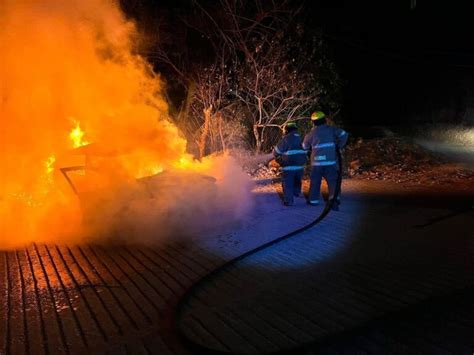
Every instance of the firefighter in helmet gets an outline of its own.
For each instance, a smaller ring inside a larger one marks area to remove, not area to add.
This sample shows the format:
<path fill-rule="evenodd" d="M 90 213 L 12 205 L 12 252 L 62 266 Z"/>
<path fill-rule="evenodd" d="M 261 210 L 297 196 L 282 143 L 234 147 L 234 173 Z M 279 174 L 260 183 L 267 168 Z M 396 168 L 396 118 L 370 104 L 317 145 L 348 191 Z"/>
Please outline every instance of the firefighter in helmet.
<path fill-rule="evenodd" d="M 310 116 L 314 126 L 309 133 L 305 136 L 302 146 L 307 151 L 311 150 L 311 155 L 310 160 L 311 164 L 310 187 L 308 203 L 311 205 L 320 205 L 320 189 L 322 178 L 326 180 L 329 192 L 329 200 L 333 199 L 337 187 L 339 168 L 337 160 L 337 149 L 341 149 L 346 145 L 348 138 L 348 133 L 341 129 L 327 124 L 326 115 L 321 111 L 316 111 Z M 338 210 L 339 201 L 333 204 L 333 209 Z"/>
<path fill-rule="evenodd" d="M 282 171 L 283 203 L 287 206 L 293 205 L 294 197 L 298 197 L 301 195 L 302 179 L 305 165 L 307 161 L 307 151 L 303 150 L 302 145 L 302 137 L 298 132 L 298 128 L 296 122 L 290 121 L 285 125 L 283 137 L 274 149 L 273 153 L 276 159 L 280 164 Z"/>

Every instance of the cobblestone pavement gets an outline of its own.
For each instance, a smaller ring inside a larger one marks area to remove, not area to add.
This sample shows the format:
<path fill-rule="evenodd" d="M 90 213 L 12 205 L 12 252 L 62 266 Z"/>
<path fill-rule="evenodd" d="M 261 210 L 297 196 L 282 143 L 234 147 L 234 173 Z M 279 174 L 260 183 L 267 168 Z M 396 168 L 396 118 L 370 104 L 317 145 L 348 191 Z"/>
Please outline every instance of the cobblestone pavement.
<path fill-rule="evenodd" d="M 327 351 L 331 353 L 355 349 L 360 339 L 375 333 L 380 348 L 385 340 L 400 337 L 402 331 L 409 332 L 419 348 L 417 333 L 403 328 L 382 328 L 410 318 L 423 319 L 423 304 L 436 304 L 452 297 L 451 292 L 473 285 L 472 211 L 457 214 L 444 200 L 439 204 L 397 204 L 384 201 L 366 201 L 363 196 L 347 196 L 341 212 L 330 214 L 322 224 L 295 238 L 276 245 L 218 274 L 211 284 L 206 284 L 186 306 L 181 325 L 184 332 L 197 342 L 210 348 L 251 353 L 275 351 L 309 343 L 301 352 Z M 177 336 L 174 327 L 176 304 L 188 287 L 201 277 L 231 258 L 308 223 L 322 209 L 305 206 L 302 199 L 292 208 L 284 209 L 274 194 L 257 194 L 256 210 L 245 219 L 233 226 L 157 247 L 136 247 L 33 245 L 24 249 L 0 253 L 0 353 L 15 354 L 101 353 L 164 354 L 189 352 Z M 460 311 L 467 302 L 456 302 L 457 312 L 468 317 L 469 313 Z M 471 314 L 463 324 L 473 325 Z M 421 332 L 424 326 L 413 326 Z M 345 341 L 339 346 L 338 337 Z"/>
<path fill-rule="evenodd" d="M 186 335 L 194 342 L 208 348 L 237 353 L 262 353 L 283 351 L 315 353 L 379 353 L 462 353 L 471 354 L 474 350 L 474 313 L 470 288 L 474 283 L 474 212 L 470 204 L 472 200 L 446 197 L 430 200 L 426 197 L 401 196 L 384 199 L 379 197 L 364 204 L 362 199 L 347 200 L 342 212 L 331 215 L 319 225 L 303 234 L 274 245 L 227 268 L 203 285 L 188 302 L 181 320 L 181 326 Z M 456 296 L 460 290 L 467 293 Z"/>

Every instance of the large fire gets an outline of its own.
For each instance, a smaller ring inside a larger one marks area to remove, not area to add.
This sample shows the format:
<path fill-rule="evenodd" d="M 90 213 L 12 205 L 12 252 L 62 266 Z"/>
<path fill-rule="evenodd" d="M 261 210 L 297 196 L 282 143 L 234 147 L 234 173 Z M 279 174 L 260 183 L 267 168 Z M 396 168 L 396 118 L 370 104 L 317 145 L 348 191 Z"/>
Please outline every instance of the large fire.
<path fill-rule="evenodd" d="M 168 118 L 168 106 L 162 95 L 163 84 L 147 63 L 133 51 L 137 36 L 134 24 L 126 19 L 116 4 L 108 0 L 21 0 L 0 0 L 0 185 L 0 247 L 12 247 L 35 241 L 79 241 L 82 237 L 81 227 L 83 223 L 80 202 L 72 192 L 60 169 L 70 166 L 85 166 L 87 171 L 72 172 L 78 188 L 87 191 L 106 187 L 172 169 L 184 168 L 206 171 L 212 163 L 198 164 L 186 153 L 186 142 Z"/>

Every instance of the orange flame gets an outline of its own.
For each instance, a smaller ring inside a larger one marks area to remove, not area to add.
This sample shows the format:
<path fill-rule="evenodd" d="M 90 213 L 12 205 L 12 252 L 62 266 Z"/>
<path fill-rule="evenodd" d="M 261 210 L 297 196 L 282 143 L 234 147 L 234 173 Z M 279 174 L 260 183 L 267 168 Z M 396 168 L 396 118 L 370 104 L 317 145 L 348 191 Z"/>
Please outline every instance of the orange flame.
<path fill-rule="evenodd" d="M 74 120 L 75 126 L 71 131 L 69 135 L 70 138 L 73 143 L 73 147 L 76 148 L 89 144 L 88 142 L 83 140 L 84 134 L 85 134 L 82 130 L 80 126 L 80 123 Z"/>
<path fill-rule="evenodd" d="M 186 152 L 186 142 L 168 118 L 168 106 L 162 95 L 163 83 L 143 59 L 133 53 L 137 35 L 134 24 L 126 19 L 114 2 L 99 0 L 23 0 L 0 0 L 0 167 L 0 248 L 22 245 L 32 241 L 76 241 L 81 239 L 81 217 L 79 200 L 72 193 L 59 169 L 77 164 L 78 155 L 87 156 L 87 163 L 100 179 L 93 180 L 93 174 L 83 177 L 90 188 L 98 188 L 99 180 L 106 185 L 118 180 L 138 178 L 157 173 L 169 168 L 202 169 Z M 71 152 L 71 148 L 84 149 L 79 153 Z"/>
<path fill-rule="evenodd" d="M 51 174 L 54 170 L 54 164 L 56 160 L 54 156 L 50 156 L 46 161 L 45 164 L 46 168 L 46 172 L 47 174 Z"/>

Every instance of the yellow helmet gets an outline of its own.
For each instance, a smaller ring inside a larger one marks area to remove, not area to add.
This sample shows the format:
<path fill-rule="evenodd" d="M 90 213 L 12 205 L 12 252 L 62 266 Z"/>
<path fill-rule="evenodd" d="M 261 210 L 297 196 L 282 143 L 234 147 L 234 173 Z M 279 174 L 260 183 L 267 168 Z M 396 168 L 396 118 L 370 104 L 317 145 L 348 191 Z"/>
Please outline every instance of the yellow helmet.
<path fill-rule="evenodd" d="M 286 124 L 286 128 L 297 128 L 297 123 L 294 121 L 290 121 Z"/>
<path fill-rule="evenodd" d="M 321 111 L 316 111 L 311 114 L 311 120 L 314 121 L 321 119 L 326 117 L 325 113 Z"/>

